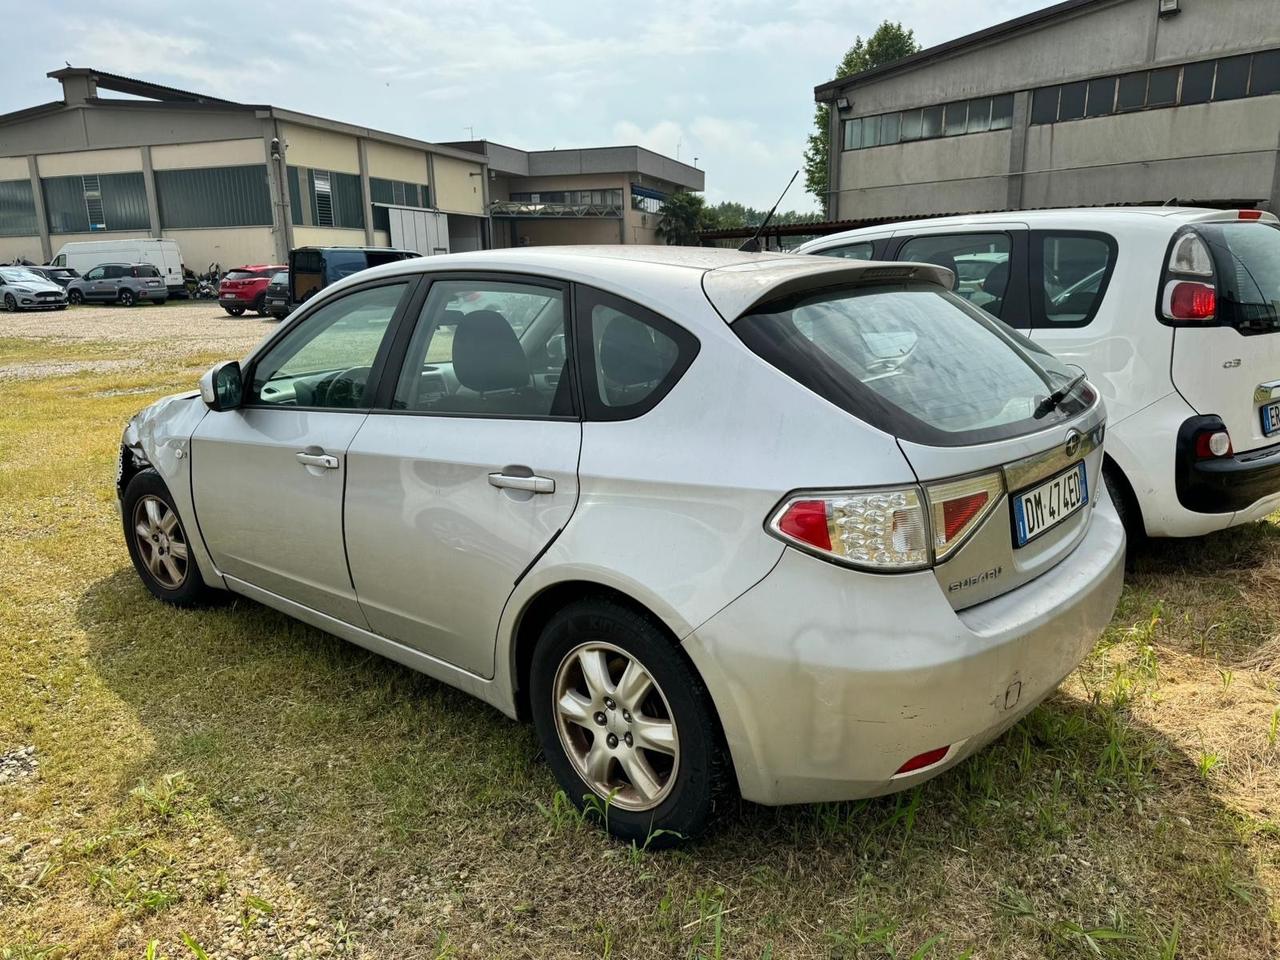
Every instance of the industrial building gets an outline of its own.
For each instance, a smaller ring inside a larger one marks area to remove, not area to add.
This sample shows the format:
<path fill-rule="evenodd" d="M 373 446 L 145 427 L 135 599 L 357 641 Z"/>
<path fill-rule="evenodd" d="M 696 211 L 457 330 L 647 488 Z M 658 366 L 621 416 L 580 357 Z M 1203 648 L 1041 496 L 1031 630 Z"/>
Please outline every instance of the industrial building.
<path fill-rule="evenodd" d="M 829 215 L 838 221 L 1028 208 L 1165 202 L 1278 209 L 1280 198 L 1280 6 L 1272 0 L 1068 0 L 888 64 L 817 86 L 815 100 L 830 105 Z"/>
<path fill-rule="evenodd" d="M 0 116 L 0 261 L 48 262 L 64 242 L 144 236 L 176 239 L 188 267 L 201 272 L 210 264 L 283 263 L 292 247 L 311 245 L 412 246 L 424 254 L 526 244 L 656 242 L 657 204 L 674 189 L 703 189 L 703 172 L 638 147 L 526 152 L 482 141 L 457 144 L 432 143 L 267 105 L 239 103 L 87 68 L 70 67 L 47 74 L 62 85 L 59 100 Z M 394 235 L 406 217 L 392 214 L 397 207 L 430 222 L 427 249 Z"/>
<path fill-rule="evenodd" d="M 638 146 L 526 151 L 484 140 L 449 144 L 485 156 L 488 165 L 493 247 L 574 243 L 657 243 L 658 210 L 665 199 L 674 192 L 704 190 L 704 171 Z"/>

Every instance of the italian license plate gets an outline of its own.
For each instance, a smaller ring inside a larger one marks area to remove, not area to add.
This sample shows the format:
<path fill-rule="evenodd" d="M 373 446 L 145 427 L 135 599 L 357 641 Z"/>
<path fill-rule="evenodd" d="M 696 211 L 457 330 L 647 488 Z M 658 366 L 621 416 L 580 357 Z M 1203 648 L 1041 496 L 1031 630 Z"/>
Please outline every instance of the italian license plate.
<path fill-rule="evenodd" d="M 1015 547 L 1021 547 L 1063 522 L 1089 503 L 1085 462 L 1081 461 L 1070 469 L 1037 486 L 1013 495 Z"/>
<path fill-rule="evenodd" d="M 1280 402 L 1275 402 L 1266 404 L 1260 408 L 1263 435 L 1270 436 L 1280 431 Z"/>
<path fill-rule="evenodd" d="M 222 294 L 221 295 L 222 299 L 234 299 L 236 294 L 227 292 Z"/>

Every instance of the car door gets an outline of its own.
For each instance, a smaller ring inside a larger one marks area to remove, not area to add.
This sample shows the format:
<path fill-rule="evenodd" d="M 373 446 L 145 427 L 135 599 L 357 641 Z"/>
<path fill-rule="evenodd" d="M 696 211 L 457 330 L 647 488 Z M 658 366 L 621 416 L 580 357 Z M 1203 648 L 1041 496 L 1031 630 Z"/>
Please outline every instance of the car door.
<path fill-rule="evenodd" d="M 225 575 L 355 625 L 364 626 L 347 567 L 342 534 L 343 487 L 348 474 L 347 449 L 368 412 L 373 387 L 384 366 L 392 331 L 414 280 L 399 278 L 372 283 L 325 300 L 271 341 L 244 367 L 245 401 L 239 409 L 209 413 L 197 427 L 192 440 L 193 496 L 202 534 L 215 563 Z"/>
<path fill-rule="evenodd" d="M 423 293 L 411 337 L 405 324 L 403 362 L 393 390 L 388 381 L 385 408 L 371 411 L 349 448 L 345 522 L 347 555 L 358 599 L 371 630 L 485 678 L 493 676 L 496 629 L 504 605 L 520 577 L 569 520 L 577 500 L 577 467 L 581 438 L 568 353 L 569 310 L 566 284 L 521 276 L 449 274 L 437 277 Z"/>
<path fill-rule="evenodd" d="M 86 300 L 94 300 L 100 298 L 97 289 L 99 284 L 103 280 L 105 272 L 105 268 L 101 267 L 95 267 L 87 272 L 82 279 L 81 288 L 82 297 Z"/>
<path fill-rule="evenodd" d="M 930 263 L 946 267 L 956 274 L 955 293 L 1016 328 L 1025 329 L 1031 327 L 1027 291 L 1026 224 L 989 224 L 981 223 L 939 228 L 918 228 L 905 235 L 895 236 L 894 260 Z"/>
<path fill-rule="evenodd" d="M 96 285 L 96 299 L 108 301 L 116 299 L 128 273 L 127 268 L 119 265 L 106 265 L 104 269 L 103 278 Z"/>

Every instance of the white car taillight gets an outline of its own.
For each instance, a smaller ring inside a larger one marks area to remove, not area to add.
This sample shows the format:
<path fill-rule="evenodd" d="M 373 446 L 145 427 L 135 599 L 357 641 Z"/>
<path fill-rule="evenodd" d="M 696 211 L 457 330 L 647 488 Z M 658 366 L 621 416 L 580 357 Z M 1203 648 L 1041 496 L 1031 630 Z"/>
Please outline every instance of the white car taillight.
<path fill-rule="evenodd" d="M 1211 277 L 1215 274 L 1211 255 L 1203 239 L 1197 234 L 1189 232 L 1179 237 L 1171 251 L 1167 268 L 1171 273 Z"/>
<path fill-rule="evenodd" d="M 925 489 L 930 506 L 935 560 L 939 562 L 950 556 L 994 509 L 1004 491 L 1003 476 L 998 471 L 993 473 L 929 485 Z"/>
<path fill-rule="evenodd" d="M 923 503 L 917 488 L 853 491 L 799 495 L 784 502 L 769 519 L 768 528 L 783 540 L 832 560 L 865 569 L 881 571 L 902 571 L 924 568 L 930 564 L 929 541 Z"/>

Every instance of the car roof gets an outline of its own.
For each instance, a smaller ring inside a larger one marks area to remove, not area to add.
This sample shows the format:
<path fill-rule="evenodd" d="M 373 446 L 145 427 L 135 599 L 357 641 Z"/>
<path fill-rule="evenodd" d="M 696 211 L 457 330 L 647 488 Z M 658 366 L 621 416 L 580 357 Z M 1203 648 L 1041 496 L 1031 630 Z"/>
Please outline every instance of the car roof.
<path fill-rule="evenodd" d="M 1179 226 L 1185 223 L 1236 220 L 1239 212 L 1233 209 L 1167 206 L 1163 207 L 1129 207 L 1087 207 L 1000 211 L 888 222 L 827 235 L 805 243 L 797 249 L 804 251 L 826 246 L 829 242 L 852 238 L 878 236 L 914 230 L 1001 223 L 1025 223 L 1032 227 L 1049 225 L 1081 228 L 1098 227 L 1099 221 L 1154 225 L 1162 223 Z M 1261 211 L 1260 220 L 1275 222 L 1275 215 Z"/>
<path fill-rule="evenodd" d="M 272 270 L 278 271 L 283 269 L 287 269 L 287 265 L 281 264 L 251 264 L 234 267 L 226 272 L 231 272 L 241 270 L 253 271 Z"/>
<path fill-rule="evenodd" d="M 807 289 L 844 284 L 906 281 L 932 283 L 951 289 L 955 278 L 950 270 L 933 264 L 882 263 L 780 253 L 750 253 L 722 248 L 649 245 L 583 245 L 576 246 L 512 248 L 425 257 L 385 264 L 358 273 L 326 288 L 325 293 L 378 277 L 397 276 L 457 270 L 526 273 L 596 285 L 654 305 L 666 288 L 699 286 L 723 319 L 731 322 L 764 300 Z"/>

